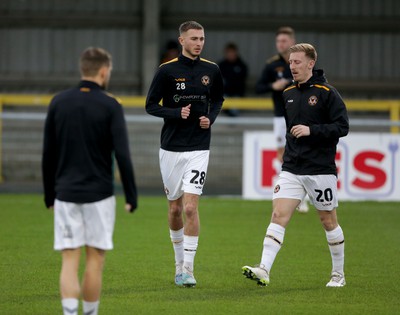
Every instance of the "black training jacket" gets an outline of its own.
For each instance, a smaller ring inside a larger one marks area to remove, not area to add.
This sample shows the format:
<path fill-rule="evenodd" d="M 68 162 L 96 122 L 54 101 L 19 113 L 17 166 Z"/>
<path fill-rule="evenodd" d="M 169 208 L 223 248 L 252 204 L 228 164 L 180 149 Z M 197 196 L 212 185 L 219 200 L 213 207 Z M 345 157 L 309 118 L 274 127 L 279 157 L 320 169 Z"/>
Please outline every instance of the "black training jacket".
<path fill-rule="evenodd" d="M 308 82 L 301 84 L 295 83 L 283 92 L 283 96 L 285 107 L 285 116 L 287 129 L 286 138 L 287 141 L 283 158 L 283 163 L 282 170 L 286 171 L 299 175 L 337 174 L 335 162 L 336 148 L 339 138 L 347 135 L 349 130 L 349 124 L 347 112 L 345 105 L 341 97 L 335 88 L 327 83 L 322 70 L 314 70 L 313 75 Z M 299 124 L 305 125 L 310 127 L 310 136 L 295 138 L 290 132 L 291 128 Z"/>
<path fill-rule="evenodd" d="M 278 54 L 267 60 L 267 63 L 264 68 L 261 76 L 256 85 L 256 93 L 261 94 L 271 92 L 274 106 L 274 117 L 284 117 L 284 104 L 282 96 L 282 91 L 277 91 L 273 90 L 272 85 L 277 80 L 282 78 L 286 79 L 291 83 L 293 79 L 290 69 L 289 65 L 281 55 Z M 288 86 L 292 84 L 289 82 Z"/>
<path fill-rule="evenodd" d="M 224 93 L 226 96 L 239 97 L 243 97 L 245 94 L 246 85 L 246 81 L 248 73 L 248 67 L 239 56 L 235 61 L 230 61 L 225 59 L 218 63 L 223 79 L 224 83 Z"/>
<path fill-rule="evenodd" d="M 161 65 L 154 77 L 147 96 L 146 105 L 146 112 L 155 116 L 164 118 L 164 123 L 161 134 L 161 148 L 165 150 L 177 152 L 204 150 L 209 150 L 211 135 L 211 128 L 207 129 L 201 129 L 199 123 L 199 117 L 206 116 L 210 119 L 210 124 L 214 123 L 221 109 L 224 100 L 223 95 L 223 83 L 220 71 L 216 64 L 201 58 L 193 60 L 182 55 L 181 56 Z M 186 119 L 181 119 L 181 108 L 191 104 L 190 116 Z M 162 99 L 162 106 L 160 103 Z"/>
<path fill-rule="evenodd" d="M 54 199 L 76 203 L 86 203 L 99 201 L 113 195 L 113 154 L 117 160 L 126 198 L 126 202 L 132 205 L 134 210 L 137 206 L 137 192 L 129 149 L 126 125 L 122 106 L 115 98 L 108 94 L 96 83 L 89 81 L 81 81 L 77 87 L 67 90 L 56 95 L 50 103 L 45 124 L 42 166 L 45 200 L 46 207 L 54 205 Z"/>

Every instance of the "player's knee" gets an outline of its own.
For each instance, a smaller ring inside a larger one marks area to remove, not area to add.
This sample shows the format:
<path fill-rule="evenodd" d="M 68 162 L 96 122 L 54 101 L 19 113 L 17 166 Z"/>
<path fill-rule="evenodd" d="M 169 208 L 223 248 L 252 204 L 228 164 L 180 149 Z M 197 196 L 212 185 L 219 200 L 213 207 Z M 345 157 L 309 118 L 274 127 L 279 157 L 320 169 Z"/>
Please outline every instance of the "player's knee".
<path fill-rule="evenodd" d="M 182 206 L 180 205 L 170 205 L 169 209 L 170 215 L 175 216 L 181 216 L 182 212 Z"/>
<path fill-rule="evenodd" d="M 278 224 L 284 227 L 286 226 L 288 221 L 290 217 L 284 212 L 279 210 L 280 209 L 274 209 L 272 215 L 271 223 L 272 222 Z"/>
<path fill-rule="evenodd" d="M 87 269 L 102 270 L 104 265 L 105 257 L 105 251 L 103 250 L 91 247 L 87 247 L 86 250 L 86 263 Z"/>
<path fill-rule="evenodd" d="M 338 225 L 336 222 L 330 222 L 332 221 L 328 222 L 324 221 L 323 223 L 322 221 L 323 226 L 326 231 L 331 231 L 335 229 Z"/>
<path fill-rule="evenodd" d="M 272 214 L 272 221 L 277 222 L 275 221 L 280 221 L 282 217 L 281 212 L 280 214 L 279 210 L 274 210 Z"/>
<path fill-rule="evenodd" d="M 186 203 L 185 206 L 185 214 L 187 218 L 189 218 L 193 217 L 197 215 L 197 204 L 193 203 Z"/>
<path fill-rule="evenodd" d="M 320 216 L 320 220 L 323 226 L 326 231 L 330 231 L 334 229 L 338 226 L 338 224 L 335 218 L 333 218 L 330 216 Z"/>

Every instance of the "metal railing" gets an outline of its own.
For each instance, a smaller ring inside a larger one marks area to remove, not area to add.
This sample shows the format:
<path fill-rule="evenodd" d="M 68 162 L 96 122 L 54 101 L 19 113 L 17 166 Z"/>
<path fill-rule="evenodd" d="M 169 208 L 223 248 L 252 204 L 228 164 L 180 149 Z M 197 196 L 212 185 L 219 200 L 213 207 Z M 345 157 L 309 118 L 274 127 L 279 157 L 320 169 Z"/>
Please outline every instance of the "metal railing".
<path fill-rule="evenodd" d="M 357 111 L 388 112 L 389 114 L 391 129 L 391 133 L 399 133 L 400 131 L 399 125 L 400 117 L 400 100 L 361 100 L 347 99 L 345 101 L 348 111 Z M 50 102 L 53 95 L 43 94 L 0 94 L 0 114 L 2 111 L 2 105 L 27 106 L 47 106 Z M 273 105 L 271 99 L 267 98 L 227 98 L 224 103 L 224 109 L 232 109 L 232 108 L 244 110 L 273 110 Z M 125 108 L 143 108 L 145 104 L 145 96 L 122 96 L 118 98 Z M 254 124 L 258 120 L 251 119 Z M 240 120 L 235 117 L 235 121 L 239 122 Z M 228 122 L 232 123 L 233 121 Z"/>
<path fill-rule="evenodd" d="M 3 179 L 3 164 L 2 160 L 3 156 L 3 122 L 9 121 L 44 121 L 46 114 L 42 109 L 40 112 L 34 111 L 30 111 L 28 107 L 45 109 L 50 102 L 53 95 L 13 94 L 0 94 L 0 140 L 0 180 L 1 183 Z M 351 117 L 351 125 L 362 127 L 388 127 L 392 133 L 399 133 L 400 127 L 400 100 L 344 100 L 349 112 L 388 112 L 388 118 L 375 118 L 368 115 L 367 119 L 355 118 Z M 263 111 L 270 111 L 274 108 L 271 100 L 266 98 L 227 98 L 224 104 L 224 109 L 234 108 L 244 110 Z M 231 118 L 221 115 L 217 121 L 218 126 L 237 126 L 242 129 L 248 126 L 263 126 L 261 128 L 272 127 L 273 117 L 249 117 L 243 116 Z M 142 124 L 157 123 L 161 124 L 163 120 L 147 115 L 133 115 L 128 112 L 125 117 L 128 123 Z M 143 108 L 145 103 L 145 96 L 123 96 L 119 98 L 124 107 L 129 108 Z M 17 110 L 8 109 L 8 106 L 14 107 L 25 107 Z"/>

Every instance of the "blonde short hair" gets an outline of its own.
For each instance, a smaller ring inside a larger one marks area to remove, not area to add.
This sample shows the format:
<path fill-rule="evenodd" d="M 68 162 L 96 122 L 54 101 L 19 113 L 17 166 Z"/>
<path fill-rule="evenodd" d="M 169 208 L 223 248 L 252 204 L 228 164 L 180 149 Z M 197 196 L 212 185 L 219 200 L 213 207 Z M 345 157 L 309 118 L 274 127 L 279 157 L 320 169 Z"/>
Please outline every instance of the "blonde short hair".
<path fill-rule="evenodd" d="M 317 59 L 317 53 L 315 49 L 311 44 L 305 43 L 301 43 L 294 45 L 289 48 L 289 53 L 302 52 L 304 52 L 306 56 L 312 60 L 316 61 Z"/>

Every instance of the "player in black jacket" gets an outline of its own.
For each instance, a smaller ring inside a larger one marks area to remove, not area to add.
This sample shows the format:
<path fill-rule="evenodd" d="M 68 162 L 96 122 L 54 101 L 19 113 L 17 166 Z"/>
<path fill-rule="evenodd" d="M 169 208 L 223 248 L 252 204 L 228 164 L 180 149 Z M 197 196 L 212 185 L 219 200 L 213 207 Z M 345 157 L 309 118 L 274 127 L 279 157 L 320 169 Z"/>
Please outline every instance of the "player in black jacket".
<path fill-rule="evenodd" d="M 248 74 L 248 67 L 239 54 L 239 48 L 235 43 L 231 42 L 226 44 L 224 50 L 224 59 L 218 63 L 223 79 L 224 87 L 224 95 L 228 97 L 245 97 L 246 82 Z M 230 116 L 235 117 L 239 115 L 239 109 L 227 109 L 223 111 Z"/>
<path fill-rule="evenodd" d="M 337 175 L 335 163 L 336 148 L 339 138 L 347 135 L 349 128 L 347 112 L 344 102 L 335 88 L 327 84 L 322 70 L 313 71 L 314 66 L 318 55 L 311 44 L 298 44 L 290 47 L 290 68 L 295 81 L 293 85 L 284 91 L 285 114 L 287 129 L 283 167 L 274 190 L 273 199 L 273 212 L 271 222 L 267 229 L 260 266 L 255 267 L 243 266 L 243 272 L 246 277 L 255 280 L 262 285 L 267 285 L 269 281 L 269 274 L 274 260 L 282 245 L 286 227 L 297 206 L 306 193 L 310 196 L 311 201 L 317 209 L 325 231 L 332 259 L 331 280 L 327 283 L 327 287 L 341 287 L 345 286 L 344 267 L 344 235 L 337 219 L 336 209 L 338 205 L 337 194 Z"/>
<path fill-rule="evenodd" d="M 337 175 L 335 160 L 336 150 L 336 146 L 340 137 L 347 135 L 349 128 L 346 108 L 339 94 L 335 88 L 328 84 L 324 75 L 323 70 L 313 70 L 313 75 L 307 82 L 302 84 L 298 83 L 286 89 L 283 94 L 285 105 L 285 115 L 287 127 L 286 144 L 283 162 L 282 170 L 286 171 L 299 175 L 309 175 L 330 174 Z M 303 137 L 303 133 L 310 133 Z"/>
<path fill-rule="evenodd" d="M 275 43 L 278 54 L 268 59 L 260 78 L 257 83 L 256 88 L 256 92 L 259 94 L 271 92 L 274 106 L 274 135 L 276 140 L 277 150 L 277 157 L 281 164 L 285 145 L 285 135 L 284 106 L 282 95 L 284 89 L 291 85 L 293 77 L 290 70 L 288 58 L 289 58 L 289 48 L 295 44 L 295 35 L 294 30 L 290 27 L 282 27 L 277 30 L 275 38 Z"/>
<path fill-rule="evenodd" d="M 274 107 L 273 130 L 277 151 L 277 159 L 279 162 L 277 165 L 277 173 L 281 172 L 281 166 L 283 162 L 283 157 L 286 141 L 286 124 L 284 116 L 285 114 L 283 98 L 283 90 L 292 84 L 293 79 L 289 65 L 289 48 L 295 44 L 295 33 L 292 27 L 283 26 L 279 28 L 276 33 L 275 40 L 276 49 L 278 54 L 268 59 L 261 76 L 256 85 L 256 92 L 261 94 L 262 93 L 271 92 Z M 303 213 L 308 212 L 309 209 L 307 201 L 308 197 L 306 196 L 299 205 L 297 209 L 298 211 Z"/>
<path fill-rule="evenodd" d="M 64 314 L 77 314 L 78 302 L 81 292 L 77 274 L 82 246 L 86 246 L 86 267 L 82 287 L 84 313 L 97 314 L 101 288 L 102 268 L 104 261 L 105 251 L 113 248 L 112 237 L 115 218 L 115 202 L 113 184 L 113 156 L 117 159 L 126 199 L 126 210 L 132 212 L 137 206 L 137 195 L 132 164 L 129 151 L 127 131 L 122 106 L 115 98 L 104 91 L 109 81 L 112 66 L 110 54 L 101 48 L 88 48 L 81 54 L 80 65 L 82 80 L 78 86 L 60 93 L 53 98 L 49 107 L 45 124 L 42 166 L 45 200 L 46 207 L 54 208 L 55 232 L 54 249 L 62 251 L 62 267 L 60 281 L 61 295 Z"/>
<path fill-rule="evenodd" d="M 174 247 L 176 268 L 175 277 L 175 283 L 180 286 L 196 286 L 196 281 L 193 275 L 193 263 L 198 244 L 199 226 L 198 203 L 205 182 L 208 163 L 211 133 L 211 127 L 220 111 L 223 103 L 223 86 L 222 77 L 217 65 L 199 57 L 204 45 L 204 29 L 200 24 L 194 21 L 189 21 L 181 24 L 179 41 L 182 47 L 182 54 L 176 59 L 161 65 L 154 78 L 149 91 L 146 102 L 146 111 L 150 114 L 165 119 L 161 134 L 160 166 L 165 192 L 169 201 L 169 218 L 170 236 Z M 186 220 L 184 224 L 182 215 L 184 211 Z"/>

